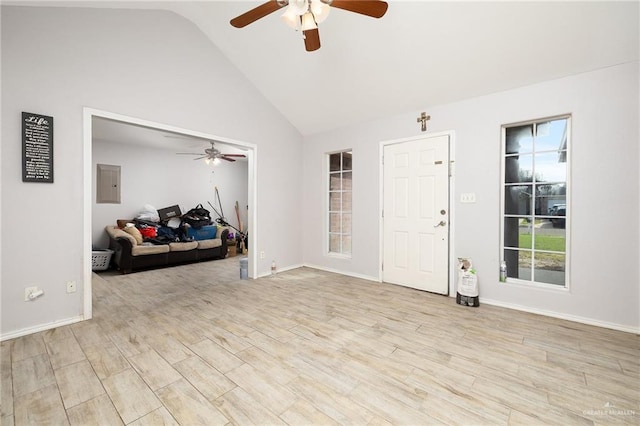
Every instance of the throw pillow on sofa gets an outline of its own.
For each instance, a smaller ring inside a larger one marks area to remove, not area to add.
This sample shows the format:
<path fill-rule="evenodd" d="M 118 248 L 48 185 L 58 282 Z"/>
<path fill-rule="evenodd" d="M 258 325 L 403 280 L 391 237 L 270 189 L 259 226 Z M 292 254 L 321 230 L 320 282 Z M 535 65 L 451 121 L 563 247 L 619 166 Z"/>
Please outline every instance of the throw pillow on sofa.
<path fill-rule="evenodd" d="M 119 219 L 115 222 L 117 222 L 117 226 L 119 229 L 123 229 L 126 227 L 127 223 L 131 223 L 133 221 L 129 219 Z"/>
<path fill-rule="evenodd" d="M 143 242 L 143 237 L 139 230 L 134 226 L 126 226 L 123 230 L 129 234 L 134 237 L 138 245 L 142 244 Z"/>

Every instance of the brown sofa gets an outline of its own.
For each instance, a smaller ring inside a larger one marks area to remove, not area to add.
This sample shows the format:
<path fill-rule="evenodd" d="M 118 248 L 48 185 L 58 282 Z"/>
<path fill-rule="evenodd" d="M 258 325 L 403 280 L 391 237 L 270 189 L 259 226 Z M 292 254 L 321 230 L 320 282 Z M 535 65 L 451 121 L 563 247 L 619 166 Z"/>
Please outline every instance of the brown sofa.
<path fill-rule="evenodd" d="M 139 270 L 217 259 L 224 259 L 227 255 L 227 247 L 226 242 L 229 229 L 225 228 L 219 229 L 215 239 L 185 242 L 174 242 L 167 244 L 156 245 L 147 243 L 139 244 L 134 237 L 116 226 L 109 225 L 105 229 L 109 237 L 110 243 L 109 248 L 114 251 L 112 258 L 113 265 L 124 274 Z"/>

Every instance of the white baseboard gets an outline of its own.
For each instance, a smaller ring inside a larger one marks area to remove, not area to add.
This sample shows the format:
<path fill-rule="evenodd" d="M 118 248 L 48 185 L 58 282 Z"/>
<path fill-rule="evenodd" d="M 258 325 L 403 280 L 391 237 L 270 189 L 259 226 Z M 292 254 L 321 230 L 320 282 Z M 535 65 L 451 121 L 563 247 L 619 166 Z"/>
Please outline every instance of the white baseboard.
<path fill-rule="evenodd" d="M 368 276 L 368 275 L 354 273 L 321 266 L 306 263 L 302 266 L 320 270 L 327 272 L 335 273 L 343 275 L 375 282 L 380 282 L 380 279 L 377 277 Z"/>
<path fill-rule="evenodd" d="M 640 327 L 635 327 L 596 320 L 589 318 L 539 309 L 488 299 L 480 298 L 480 303 L 500 307 L 546 316 L 600 327 L 636 334 L 640 334 Z"/>
<path fill-rule="evenodd" d="M 19 330 L 7 333 L 0 336 L 0 341 L 8 340 L 20 337 L 31 334 L 36 333 L 63 326 L 68 325 L 82 321 L 84 319 L 83 315 L 71 318 L 57 321 L 26 328 Z"/>

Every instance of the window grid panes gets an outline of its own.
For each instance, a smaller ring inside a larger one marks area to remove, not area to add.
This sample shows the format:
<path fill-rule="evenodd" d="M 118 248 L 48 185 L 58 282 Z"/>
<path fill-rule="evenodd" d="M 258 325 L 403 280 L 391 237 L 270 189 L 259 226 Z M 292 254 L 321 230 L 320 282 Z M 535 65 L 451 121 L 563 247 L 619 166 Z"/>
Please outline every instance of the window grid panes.
<path fill-rule="evenodd" d="M 567 236 L 567 204 L 569 168 L 568 160 L 570 132 L 570 116 L 564 116 L 503 127 L 502 248 L 502 258 L 507 264 L 507 281 L 524 281 L 562 287 L 567 287 L 567 255 L 568 251 Z"/>
<path fill-rule="evenodd" d="M 350 150 L 343 152 L 333 153 L 328 155 L 329 168 L 328 177 L 329 180 L 328 185 L 328 249 L 329 253 L 345 255 L 350 256 L 352 249 L 351 245 L 352 237 L 352 154 Z"/>

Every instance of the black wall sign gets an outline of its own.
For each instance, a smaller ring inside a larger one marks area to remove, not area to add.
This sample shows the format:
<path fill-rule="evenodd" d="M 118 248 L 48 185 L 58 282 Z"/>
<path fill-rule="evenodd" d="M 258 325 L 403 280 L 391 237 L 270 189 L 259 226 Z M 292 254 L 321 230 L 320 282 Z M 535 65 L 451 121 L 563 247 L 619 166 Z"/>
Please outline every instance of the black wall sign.
<path fill-rule="evenodd" d="M 54 174 L 53 163 L 53 117 L 30 113 L 22 112 L 22 133 L 23 157 L 22 178 L 23 182 L 30 182 L 53 183 Z"/>

